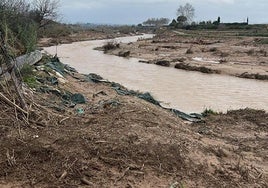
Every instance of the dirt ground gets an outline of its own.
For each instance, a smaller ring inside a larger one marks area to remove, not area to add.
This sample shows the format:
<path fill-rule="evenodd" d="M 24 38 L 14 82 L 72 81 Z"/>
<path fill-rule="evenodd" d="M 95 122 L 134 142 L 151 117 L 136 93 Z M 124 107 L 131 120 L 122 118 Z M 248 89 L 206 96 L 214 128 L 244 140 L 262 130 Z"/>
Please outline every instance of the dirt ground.
<path fill-rule="evenodd" d="M 119 37 L 127 36 L 132 34 L 133 33 L 125 34 L 118 32 L 119 33 L 113 32 L 103 31 L 103 32 L 91 30 L 85 30 L 87 31 L 82 31 L 72 34 L 68 36 L 60 36 L 57 38 L 41 38 L 38 42 L 38 46 L 41 47 L 46 47 L 69 43 L 81 41 L 94 40 L 109 39 Z"/>
<path fill-rule="evenodd" d="M 229 31 L 198 31 L 162 30 L 153 39 L 141 40 L 135 43 L 124 44 L 120 44 L 120 48 L 108 51 L 107 53 L 117 55 L 124 54 L 121 52 L 130 52 L 129 56 L 144 59 L 140 62 L 161 64 L 161 61 L 168 61 L 170 64 L 162 64 L 164 66 L 171 66 L 182 69 L 193 71 L 199 71 L 205 73 L 218 73 L 247 78 L 264 80 L 268 80 L 268 45 L 263 43 L 268 39 L 264 37 L 242 37 L 236 36 L 236 33 Z"/>
<path fill-rule="evenodd" d="M 77 74 L 73 77 L 67 76 L 65 84 L 61 83 L 55 88 L 81 93 L 86 97 L 87 103 L 70 108 L 62 107 L 61 98 L 54 94 L 42 93 L 25 88 L 28 103 L 31 108 L 30 115 L 26 117 L 0 100 L 0 187 L 8 188 L 15 187 L 122 187 L 130 188 L 135 187 L 183 188 L 196 187 L 268 187 L 268 114 L 262 111 L 248 109 L 228 112 L 227 114 L 209 115 L 203 123 L 191 123 L 183 121 L 170 112 L 136 97 L 118 95 L 108 83 L 83 82 L 82 75 Z M 84 113 L 79 113 L 82 108 Z"/>

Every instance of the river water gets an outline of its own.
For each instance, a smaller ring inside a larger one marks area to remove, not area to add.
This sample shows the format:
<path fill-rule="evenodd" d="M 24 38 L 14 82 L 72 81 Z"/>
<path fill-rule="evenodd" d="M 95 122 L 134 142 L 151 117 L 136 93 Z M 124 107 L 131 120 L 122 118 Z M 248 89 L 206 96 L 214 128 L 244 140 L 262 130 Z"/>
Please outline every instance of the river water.
<path fill-rule="evenodd" d="M 197 72 L 190 72 L 169 67 L 165 67 L 149 64 L 139 63 L 137 58 L 124 58 L 105 54 L 100 51 L 94 50 L 95 47 L 100 47 L 108 41 L 106 40 L 95 40 L 93 41 L 77 42 L 70 44 L 64 44 L 57 47 L 57 53 L 63 63 L 68 64 L 73 67 L 78 71 L 85 74 L 92 73 L 98 74 L 110 81 L 118 82 L 130 89 L 137 90 L 144 92 L 149 91 L 157 100 L 161 101 L 163 106 L 175 108 L 188 113 L 193 112 L 201 112 L 206 108 L 210 108 L 217 111 L 224 112 L 228 110 L 250 107 L 251 108 L 268 110 L 268 82 L 238 78 L 230 76 L 205 74 Z M 123 42 L 134 42 L 141 36 L 133 36 L 114 39 Z M 56 47 L 50 47 L 43 49 L 51 54 L 56 54 Z M 143 37 L 147 38 L 152 37 L 152 35 L 144 35 Z"/>

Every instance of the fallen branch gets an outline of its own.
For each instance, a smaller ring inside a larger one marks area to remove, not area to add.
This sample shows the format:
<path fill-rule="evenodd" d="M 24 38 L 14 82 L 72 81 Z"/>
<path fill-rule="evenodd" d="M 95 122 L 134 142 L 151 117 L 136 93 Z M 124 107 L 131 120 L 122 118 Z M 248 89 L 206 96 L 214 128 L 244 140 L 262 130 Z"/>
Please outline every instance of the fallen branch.
<path fill-rule="evenodd" d="M 14 107 L 21 112 L 25 114 L 28 114 L 28 112 L 23 109 L 11 101 L 5 96 L 0 92 L 0 99 L 3 99 L 1 100 L 5 102 L 12 107 Z"/>
<path fill-rule="evenodd" d="M 83 177 L 81 180 L 81 182 L 85 184 L 85 185 L 94 186 L 94 184 L 88 180 L 87 181 L 86 177 Z"/>
<path fill-rule="evenodd" d="M 61 180 L 65 178 L 67 175 L 68 174 L 66 170 L 64 170 L 64 171 L 61 175 L 59 179 Z"/>
<path fill-rule="evenodd" d="M 116 183 L 122 179 L 122 177 L 123 179 L 126 174 L 130 169 L 130 167 L 128 167 L 124 170 L 123 174 L 114 182 Z"/>
<path fill-rule="evenodd" d="M 61 120 L 60 121 L 59 123 L 61 124 L 66 120 L 70 119 L 70 117 L 67 117 Z"/>

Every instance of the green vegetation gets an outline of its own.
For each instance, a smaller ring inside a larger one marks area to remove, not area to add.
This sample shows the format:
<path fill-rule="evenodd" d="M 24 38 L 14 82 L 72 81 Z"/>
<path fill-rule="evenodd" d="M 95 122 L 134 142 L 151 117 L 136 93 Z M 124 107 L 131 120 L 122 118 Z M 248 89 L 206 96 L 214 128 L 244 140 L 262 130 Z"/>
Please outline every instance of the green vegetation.
<path fill-rule="evenodd" d="M 36 79 L 36 74 L 35 74 L 33 66 L 27 65 L 29 64 L 24 64 L 21 70 L 20 71 L 21 76 L 24 83 L 26 83 L 29 87 L 33 88 L 37 88 L 38 87 L 38 83 Z"/>
<path fill-rule="evenodd" d="M 6 44 L 13 55 L 14 56 L 32 51 L 36 48 L 37 38 L 37 34 L 40 30 L 44 28 L 57 18 L 57 9 L 58 1 L 54 0 L 36 0 L 31 4 L 25 0 L 0 0 L 0 33 L 3 37 Z"/>
<path fill-rule="evenodd" d="M 219 113 L 209 108 L 206 108 L 201 114 L 205 117 L 212 115 L 218 115 Z"/>

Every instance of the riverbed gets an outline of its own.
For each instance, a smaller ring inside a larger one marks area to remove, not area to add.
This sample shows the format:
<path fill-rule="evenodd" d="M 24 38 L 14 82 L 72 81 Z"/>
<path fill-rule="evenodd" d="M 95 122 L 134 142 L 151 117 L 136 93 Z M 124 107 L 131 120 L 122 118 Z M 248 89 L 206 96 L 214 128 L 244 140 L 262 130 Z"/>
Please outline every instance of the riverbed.
<path fill-rule="evenodd" d="M 139 59 L 135 58 L 126 58 L 105 54 L 101 51 L 94 50 L 94 48 L 99 47 L 106 43 L 109 40 L 94 40 L 90 41 L 77 42 L 70 44 L 65 44 L 55 47 L 50 47 L 43 49 L 47 52 L 53 55 L 57 53 L 63 63 L 68 64 L 73 67 L 78 71 L 85 74 L 92 73 L 98 74 L 110 81 L 118 82 L 130 89 L 137 90 L 144 92 L 150 92 L 157 100 L 161 101 L 163 106 L 175 108 L 185 112 L 202 112 L 205 108 L 210 108 L 216 111 L 225 112 L 228 110 L 244 108 L 248 107 L 256 109 L 263 109 L 268 111 L 268 82 L 264 81 L 253 80 L 238 78 L 232 76 L 211 74 L 205 74 L 197 72 L 191 72 L 177 69 L 170 67 L 165 67 L 149 64 L 139 63 Z M 142 36 L 132 36 L 113 39 L 125 43 L 134 42 Z M 149 38 L 153 35 L 144 35 L 143 38 Z"/>

